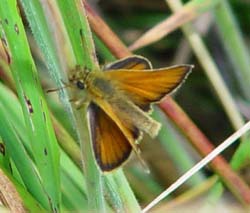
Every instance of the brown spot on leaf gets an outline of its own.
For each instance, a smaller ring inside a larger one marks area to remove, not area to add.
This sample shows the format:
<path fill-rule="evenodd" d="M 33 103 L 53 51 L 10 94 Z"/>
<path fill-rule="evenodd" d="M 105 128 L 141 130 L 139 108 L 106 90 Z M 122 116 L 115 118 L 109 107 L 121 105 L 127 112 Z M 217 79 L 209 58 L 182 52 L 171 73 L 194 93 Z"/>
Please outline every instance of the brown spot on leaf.
<path fill-rule="evenodd" d="M 83 30 L 81 28 L 80 30 L 79 33 L 80 31 L 80 36 L 83 37 Z"/>
<path fill-rule="evenodd" d="M 15 24 L 14 27 L 15 32 L 18 34 L 19 34 L 19 28 L 17 24 Z"/>
<path fill-rule="evenodd" d="M 34 112 L 30 99 L 27 98 L 27 96 L 24 96 L 26 102 L 29 112 L 29 113 L 33 113 Z"/>
<path fill-rule="evenodd" d="M 48 155 L 47 150 L 48 149 L 44 148 L 44 154 L 47 156 Z"/>
<path fill-rule="evenodd" d="M 4 156 L 5 154 L 5 147 L 4 143 L 0 143 L 0 154 L 1 152 Z"/>

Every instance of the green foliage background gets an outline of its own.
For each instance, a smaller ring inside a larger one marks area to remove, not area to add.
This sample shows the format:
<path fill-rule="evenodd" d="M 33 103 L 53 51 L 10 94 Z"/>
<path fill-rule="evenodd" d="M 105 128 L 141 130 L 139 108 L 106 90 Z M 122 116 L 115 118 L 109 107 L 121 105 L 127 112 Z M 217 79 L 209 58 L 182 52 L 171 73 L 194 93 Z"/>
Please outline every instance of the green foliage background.
<path fill-rule="evenodd" d="M 52 94 L 45 93 L 47 89 L 63 87 L 67 79 L 67 72 L 77 65 L 85 66 L 91 69 L 98 69 L 99 65 L 113 61 L 129 51 L 116 40 L 110 45 L 99 34 L 112 40 L 112 36 L 102 27 L 95 27 L 93 23 L 99 19 L 95 16 L 89 24 L 87 17 L 91 16 L 90 7 L 99 14 L 101 18 L 125 44 L 129 46 L 148 30 L 153 29 L 160 22 L 170 19 L 175 10 L 185 10 L 192 18 L 192 22 L 176 24 L 177 29 L 155 42 L 134 51 L 134 53 L 145 56 L 152 62 L 154 67 L 160 67 L 183 63 L 194 64 L 195 69 L 174 97 L 185 112 L 209 139 L 214 147 L 250 119 L 250 69 L 249 54 L 250 4 L 246 1 L 234 1 L 198 0 L 186 1 L 182 9 L 178 0 L 133 1 L 129 0 L 92 2 L 84 9 L 85 1 L 76 0 L 54 1 L 20 0 L 1 0 L 0 8 L 0 141 L 3 148 L 1 153 L 0 168 L 13 184 L 27 210 L 33 212 L 41 211 L 62 212 L 66 211 L 131 212 L 138 212 L 186 171 L 201 157 L 197 150 L 203 150 L 203 145 L 193 148 L 188 129 L 186 133 L 174 118 L 169 118 L 156 106 L 153 117 L 162 123 L 163 127 L 159 135 L 154 141 L 146 136 L 141 143 L 142 154 L 152 172 L 148 175 L 133 156 L 125 168 L 104 175 L 97 167 L 93 156 L 88 126 L 87 105 L 80 110 L 76 110 L 69 101 L 72 96 L 71 91 L 64 89 Z M 232 177 L 216 164 L 198 173 L 168 199 L 156 206 L 156 211 L 163 211 L 177 209 L 201 199 L 201 211 L 208 209 L 207 201 L 219 204 L 225 196 L 225 191 L 230 191 L 226 195 L 236 203 L 238 208 L 246 208 L 250 202 L 250 192 L 247 178 L 250 155 L 250 141 L 246 135 L 239 144 L 229 148 L 224 154 L 225 164 L 231 165 L 240 181 L 241 186 L 234 183 Z M 12 192 L 0 189 L 4 197 Z M 11 209 L 16 208 L 6 200 L 7 206 Z M 243 186 L 245 193 L 239 193 Z"/>

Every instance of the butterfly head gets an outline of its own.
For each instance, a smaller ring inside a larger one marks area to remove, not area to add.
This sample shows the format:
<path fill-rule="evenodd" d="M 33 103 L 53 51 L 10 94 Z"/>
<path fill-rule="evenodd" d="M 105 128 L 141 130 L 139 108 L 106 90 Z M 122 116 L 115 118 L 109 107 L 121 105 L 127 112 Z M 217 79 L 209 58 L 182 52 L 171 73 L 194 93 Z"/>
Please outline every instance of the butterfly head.
<path fill-rule="evenodd" d="M 71 84 L 78 89 L 83 90 L 87 88 L 87 81 L 89 74 L 89 70 L 86 68 L 84 68 L 77 66 L 75 69 L 70 72 L 69 76 L 69 80 L 70 84 Z"/>

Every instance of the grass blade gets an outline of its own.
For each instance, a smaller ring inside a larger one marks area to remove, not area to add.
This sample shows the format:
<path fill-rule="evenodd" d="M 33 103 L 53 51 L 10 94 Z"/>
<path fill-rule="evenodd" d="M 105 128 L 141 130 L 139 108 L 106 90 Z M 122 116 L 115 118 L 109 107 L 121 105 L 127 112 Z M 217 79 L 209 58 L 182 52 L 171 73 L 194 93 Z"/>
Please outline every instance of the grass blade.
<path fill-rule="evenodd" d="M 31 55 L 21 19 L 16 6 L 17 2 L 13 0 L 9 1 L 3 1 L 0 7 L 0 20 L 7 20 L 3 22 L 2 21 L 0 26 L 1 30 L 1 36 L 5 41 L 6 54 L 11 56 L 9 63 L 16 85 L 19 98 L 23 111 L 26 127 L 36 164 L 43 183 L 44 188 L 47 194 L 50 205 L 50 211 L 57 211 L 59 208 L 60 193 L 59 186 L 59 152 L 57 143 L 49 116 L 47 107 L 44 98 L 40 84 L 39 84 L 35 66 Z"/>
<path fill-rule="evenodd" d="M 229 4 L 227 0 L 222 0 L 219 4 L 214 11 L 215 17 L 215 22 L 220 32 L 221 36 L 221 40 L 231 60 L 234 67 L 235 75 L 238 79 L 238 84 L 242 91 L 243 96 L 247 98 L 250 102 L 250 96 L 249 92 L 250 84 L 250 71 L 249 73 L 250 62 L 249 58 L 250 58 L 249 52 L 244 42 L 242 34 L 240 31 Z"/>

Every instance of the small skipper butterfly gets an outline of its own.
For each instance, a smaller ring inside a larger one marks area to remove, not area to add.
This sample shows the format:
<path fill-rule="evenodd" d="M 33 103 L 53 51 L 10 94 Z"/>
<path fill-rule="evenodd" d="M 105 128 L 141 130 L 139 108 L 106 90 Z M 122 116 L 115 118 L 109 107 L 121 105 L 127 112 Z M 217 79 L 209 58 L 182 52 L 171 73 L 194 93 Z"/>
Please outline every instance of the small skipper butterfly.
<path fill-rule="evenodd" d="M 193 66 L 191 65 L 180 65 L 158 69 L 152 69 L 151 63 L 146 59 L 140 56 L 132 56 L 104 66 L 102 70 L 94 70 L 90 71 L 86 69 L 78 67 L 70 72 L 69 77 L 69 86 L 75 89 L 75 103 L 77 107 L 81 107 L 82 103 L 87 101 L 89 102 L 90 124 L 94 152 L 97 163 L 102 171 L 110 171 L 115 169 L 122 165 L 129 157 L 133 149 L 139 157 L 138 143 L 141 138 L 143 131 L 152 137 L 157 135 L 160 128 L 160 124 L 149 116 L 151 109 L 151 103 L 159 102 L 167 95 L 173 92 L 179 87 L 190 72 Z"/>

